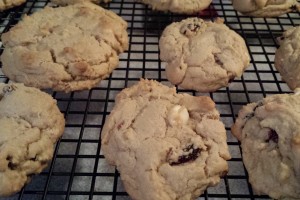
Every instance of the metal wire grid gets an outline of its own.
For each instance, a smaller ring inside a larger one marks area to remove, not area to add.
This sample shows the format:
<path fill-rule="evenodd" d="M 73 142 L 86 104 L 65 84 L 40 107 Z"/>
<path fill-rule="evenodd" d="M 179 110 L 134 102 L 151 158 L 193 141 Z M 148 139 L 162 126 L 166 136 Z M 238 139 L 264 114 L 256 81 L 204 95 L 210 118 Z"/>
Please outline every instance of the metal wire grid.
<path fill-rule="evenodd" d="M 188 16 L 153 11 L 145 5 L 129 0 L 115 0 L 111 3 L 102 5 L 123 17 L 128 23 L 128 30 L 130 41 L 129 50 L 121 55 L 119 68 L 115 70 L 109 78 L 103 81 L 95 88 L 88 91 L 65 93 L 47 91 L 58 101 L 59 109 L 64 113 L 66 120 L 66 126 L 64 135 L 58 142 L 55 149 L 54 157 L 49 167 L 39 175 L 33 177 L 31 183 L 24 187 L 21 192 L 12 197 L 2 199 L 64 199 L 123 200 L 130 199 L 124 189 L 117 170 L 106 163 L 101 152 L 100 133 L 106 117 L 112 109 L 115 95 L 124 88 L 136 83 L 141 78 L 155 79 L 169 86 L 170 84 L 165 77 L 165 64 L 160 62 L 158 44 L 159 37 L 165 26 L 174 21 L 178 21 Z M 299 13 L 294 13 L 275 18 L 254 18 L 243 16 L 234 11 L 229 0 L 213 0 L 212 5 L 206 10 L 196 15 L 206 19 L 212 19 L 219 16 L 224 19 L 226 24 L 245 38 L 247 46 L 251 56 L 251 65 L 245 72 L 242 78 L 234 80 L 228 88 L 223 88 L 213 93 L 200 93 L 178 88 L 178 92 L 185 92 L 194 95 L 208 95 L 215 101 L 227 131 L 228 143 L 232 158 L 229 162 L 229 174 L 223 178 L 218 186 L 209 189 L 198 199 L 268 199 L 268 197 L 254 195 L 250 185 L 247 180 L 247 174 L 243 166 L 239 145 L 236 139 L 230 134 L 230 128 L 241 106 L 251 102 L 259 100 L 267 95 L 290 92 L 285 83 L 281 81 L 280 76 L 274 67 L 274 56 L 276 48 L 276 39 L 283 31 L 292 26 L 299 25 L 300 21 Z M 29 14 L 44 7 L 49 2 L 40 0 L 29 0 L 25 5 L 0 13 L 0 34 L 9 30 L 9 28 L 17 23 L 23 14 Z M 0 70 L 0 82 L 9 82 Z M 0 55 L 4 49 L 0 42 Z"/>

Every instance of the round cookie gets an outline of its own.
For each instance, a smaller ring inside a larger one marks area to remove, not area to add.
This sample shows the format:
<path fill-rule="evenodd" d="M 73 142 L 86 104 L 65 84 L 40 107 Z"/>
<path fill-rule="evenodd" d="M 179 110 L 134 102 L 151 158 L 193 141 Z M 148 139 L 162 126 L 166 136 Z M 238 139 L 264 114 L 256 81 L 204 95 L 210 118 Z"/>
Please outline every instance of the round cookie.
<path fill-rule="evenodd" d="M 54 145 L 58 139 L 63 134 L 65 121 L 57 106 L 56 101 L 49 95 L 35 88 L 27 87 L 22 84 L 8 84 L 0 83 L 0 125 L 1 129 L 0 134 L 0 196 L 8 196 L 20 191 L 23 186 L 28 183 L 33 175 L 41 172 L 52 158 L 54 149 Z"/>
<path fill-rule="evenodd" d="M 249 65 L 250 59 L 244 40 L 238 34 L 231 30 L 218 18 L 215 22 L 205 21 L 199 18 L 189 18 L 179 22 L 175 22 L 165 28 L 159 41 L 160 55 L 161 60 L 167 62 L 166 71 L 167 79 L 172 83 L 186 89 L 191 89 L 202 92 L 212 92 L 222 87 L 226 87 L 236 77 L 240 77 L 248 65 Z"/>
<path fill-rule="evenodd" d="M 84 2 L 89 1 L 93 3 L 98 4 L 102 2 L 107 3 L 111 1 L 112 0 L 51 0 L 51 2 L 57 5 L 64 6 L 73 4 L 77 3 L 81 3 Z"/>
<path fill-rule="evenodd" d="M 111 11 L 106 10 L 97 5 L 87 2 L 64 7 L 54 8 L 48 7 L 29 16 L 25 16 L 21 22 L 2 35 L 2 41 L 5 48 L 1 57 L 4 75 L 17 82 L 22 82 L 26 85 L 41 88 L 51 88 L 57 91 L 63 91 L 67 92 L 76 90 L 89 89 L 93 87 L 101 80 L 106 78 L 119 65 L 118 53 L 122 52 L 128 48 L 128 36 L 126 31 L 127 23 L 121 18 Z"/>
<path fill-rule="evenodd" d="M 175 13 L 193 14 L 194 13 L 201 11 L 205 9 L 211 4 L 212 0 L 137 0 L 140 2 L 151 6 L 153 10 L 168 11 Z"/>
<path fill-rule="evenodd" d="M 275 199 L 279 199 L 283 198 L 290 199 L 300 199 L 300 114 L 300 96 L 292 94 L 280 94 L 278 95 L 268 96 L 261 101 L 256 103 L 251 103 L 243 107 L 240 111 L 235 123 L 232 127 L 232 133 L 240 140 L 242 149 L 244 163 L 249 175 L 249 181 L 257 194 L 266 194 Z"/>
<path fill-rule="evenodd" d="M 25 0 L 0 0 L 0 10 L 1 12 L 8 9 L 21 5 L 27 1 Z"/>
<path fill-rule="evenodd" d="M 259 17 L 274 17 L 282 15 L 291 12 L 300 10 L 300 4 L 296 1 L 298 0 L 232 0 L 232 4 L 234 8 L 235 9 L 243 14 L 248 16 Z"/>
<path fill-rule="evenodd" d="M 289 29 L 283 33 L 283 36 L 278 39 L 278 42 L 280 46 L 276 51 L 275 56 L 275 60 L 274 64 L 276 68 L 280 74 L 282 78 L 287 84 L 291 90 L 295 90 L 296 88 L 300 87 L 300 59 L 299 61 L 300 53 L 300 26 L 296 27 L 294 27 Z"/>
<path fill-rule="evenodd" d="M 226 160 L 231 159 L 226 141 L 226 132 L 223 124 L 219 119 L 219 114 L 215 107 L 214 103 L 209 97 L 203 96 L 194 97 L 187 94 L 176 94 L 176 89 L 167 87 L 155 81 L 147 80 L 142 80 L 137 84 L 124 90 L 119 93 L 116 98 L 115 106 L 105 123 L 101 136 L 102 140 L 102 150 L 105 157 L 109 163 L 116 166 L 119 171 L 126 190 L 133 199 L 154 200 L 195 199 L 209 186 L 213 186 L 219 183 L 220 177 L 226 174 L 228 170 L 228 166 Z"/>

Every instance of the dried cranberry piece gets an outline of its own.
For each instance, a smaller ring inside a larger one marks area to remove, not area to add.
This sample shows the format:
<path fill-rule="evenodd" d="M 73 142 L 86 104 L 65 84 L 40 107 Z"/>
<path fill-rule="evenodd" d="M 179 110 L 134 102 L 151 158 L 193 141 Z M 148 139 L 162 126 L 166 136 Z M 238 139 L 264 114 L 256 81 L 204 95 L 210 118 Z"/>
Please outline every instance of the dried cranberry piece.
<path fill-rule="evenodd" d="M 196 24 L 188 24 L 188 29 L 194 32 L 198 31 L 200 27 L 200 25 Z"/>
<path fill-rule="evenodd" d="M 291 10 L 296 11 L 297 11 L 297 5 L 292 5 L 290 8 Z"/>
<path fill-rule="evenodd" d="M 181 31 L 181 33 L 183 33 L 185 35 L 189 35 L 192 33 L 190 32 L 195 33 L 201 28 L 201 27 L 200 23 L 196 22 L 192 23 L 190 23 L 186 25 L 184 25 Z"/>
<path fill-rule="evenodd" d="M 13 157 L 9 155 L 7 155 L 6 160 L 9 161 L 8 164 L 8 168 L 12 169 L 10 170 L 15 170 L 17 168 L 17 164 L 14 164 L 12 161 Z"/>
<path fill-rule="evenodd" d="M 268 133 L 268 139 L 265 141 L 267 142 L 274 141 L 272 142 L 278 143 L 278 135 L 276 131 L 272 129 L 270 129 Z"/>
<path fill-rule="evenodd" d="M 8 165 L 9 169 L 14 170 L 16 169 L 18 165 L 11 162 L 9 162 Z"/>
<path fill-rule="evenodd" d="M 230 79 L 229 77 L 228 83 L 232 83 L 234 81 L 235 77 L 231 77 Z"/>
<path fill-rule="evenodd" d="M 196 160 L 199 156 L 201 152 L 202 151 L 198 148 L 194 148 L 193 144 L 191 145 L 190 145 L 183 149 L 184 152 L 189 152 L 192 148 L 192 152 L 190 154 L 186 155 L 179 156 L 178 161 L 176 162 L 169 163 L 172 165 L 170 166 L 182 164 L 188 162 Z"/>

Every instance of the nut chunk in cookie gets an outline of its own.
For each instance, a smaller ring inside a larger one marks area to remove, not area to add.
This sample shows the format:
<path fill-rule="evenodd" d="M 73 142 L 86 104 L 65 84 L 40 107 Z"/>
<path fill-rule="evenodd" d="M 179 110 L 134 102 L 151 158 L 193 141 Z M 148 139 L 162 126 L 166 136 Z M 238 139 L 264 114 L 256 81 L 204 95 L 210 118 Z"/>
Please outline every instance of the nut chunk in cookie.
<path fill-rule="evenodd" d="M 297 0 L 232 0 L 232 4 L 234 8 L 235 9 L 243 14 L 248 16 L 259 17 L 274 17 L 282 15 L 291 12 L 296 12 L 300 10 L 300 5 Z"/>
<path fill-rule="evenodd" d="M 205 21 L 199 18 L 189 18 L 179 22 L 175 22 L 165 28 L 159 41 L 160 55 L 161 60 L 167 62 L 166 71 L 167 79 L 173 84 L 186 89 L 191 89 L 202 92 L 212 92 L 222 87 L 227 87 L 232 80 L 236 77 L 240 77 L 248 65 L 249 65 L 250 59 L 245 42 L 242 37 L 226 26 L 221 19 L 217 19 L 215 22 Z"/>
<path fill-rule="evenodd" d="M 235 123 L 232 127 L 232 133 L 240 140 L 242 149 L 244 163 L 249 175 L 249 180 L 253 188 L 257 194 L 266 194 L 275 199 L 279 199 L 283 198 L 290 199 L 300 199 L 300 96 L 293 94 L 280 94 L 278 95 L 268 96 L 261 101 L 256 103 L 251 103 L 243 107 L 240 111 Z"/>
<path fill-rule="evenodd" d="M 33 175 L 41 172 L 52 158 L 54 149 L 54 145 L 63 132 L 65 124 L 65 121 L 57 106 L 56 101 L 49 95 L 35 88 L 26 87 L 22 84 L 8 84 L 0 83 L 0 169 L 0 196 L 8 196 L 20 191 L 23 186 L 28 183 Z"/>
<path fill-rule="evenodd" d="M 112 71 L 119 65 L 119 59 L 118 55 L 128 48 L 127 23 L 113 12 L 102 8 L 99 6 L 89 2 L 85 2 L 63 7 L 53 8 L 47 7 L 29 16 L 25 16 L 18 24 L 2 35 L 1 39 L 5 48 L 1 57 L 3 73 L 15 82 L 21 82 L 28 86 L 31 86 L 43 89 L 48 88 L 58 91 L 63 91 L 67 92 L 92 88 L 102 80 L 109 76 Z"/>
<path fill-rule="evenodd" d="M 278 38 L 278 42 L 280 46 L 276 51 L 275 56 L 275 66 L 282 78 L 287 84 L 291 90 L 295 90 L 296 88 L 300 88 L 300 64 L 299 60 L 300 54 L 300 26 L 296 26 L 298 27 L 293 27 L 284 32 L 282 36 Z"/>
<path fill-rule="evenodd" d="M 226 174 L 228 170 L 228 166 L 227 161 L 230 157 L 226 140 L 226 132 L 223 124 L 219 119 L 219 112 L 216 110 L 214 102 L 208 97 L 202 96 L 197 97 L 186 94 L 177 94 L 175 88 L 170 88 L 152 80 L 141 80 L 139 83 L 122 91 L 117 95 L 115 105 L 104 126 L 101 137 L 102 139 L 102 150 L 106 158 L 109 163 L 116 166 L 119 171 L 126 190 L 133 199 L 154 200 L 196 199 L 208 186 L 214 186 L 219 183 L 220 177 Z"/>

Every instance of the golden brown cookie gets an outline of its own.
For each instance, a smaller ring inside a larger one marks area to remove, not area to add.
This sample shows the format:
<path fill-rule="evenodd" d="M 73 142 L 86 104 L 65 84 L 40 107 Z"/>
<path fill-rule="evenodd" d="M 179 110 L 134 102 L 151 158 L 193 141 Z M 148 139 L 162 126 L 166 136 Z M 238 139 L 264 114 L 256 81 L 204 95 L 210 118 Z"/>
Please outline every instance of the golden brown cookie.
<path fill-rule="evenodd" d="M 199 12 L 205 9 L 211 4 L 212 0 L 137 0 L 140 2 L 149 5 L 155 10 L 165 11 L 169 11 L 175 13 L 179 13 L 190 14 Z"/>
<path fill-rule="evenodd" d="M 283 34 L 278 40 L 280 46 L 276 51 L 275 56 L 275 60 L 274 64 L 276 68 L 280 74 L 282 78 L 287 84 L 291 90 L 295 90 L 296 88 L 300 88 L 300 64 L 299 60 L 300 54 L 300 26 L 296 27 L 293 27 L 284 32 Z"/>
<path fill-rule="evenodd" d="M 297 0 L 232 0 L 233 7 L 238 11 L 245 15 L 249 16 L 258 17 L 274 17 L 282 15 L 291 12 L 300 10 L 300 5 Z"/>
<path fill-rule="evenodd" d="M 249 181 L 256 194 L 267 194 L 274 199 L 300 199 L 300 113 L 300 96 L 292 94 L 280 94 L 278 95 L 269 96 L 258 102 L 251 103 L 243 107 L 240 111 L 235 123 L 232 128 L 232 133 L 240 140 L 243 154 L 243 161 L 249 175 Z"/>
<path fill-rule="evenodd" d="M 177 94 L 175 88 L 170 88 L 155 81 L 147 80 L 142 80 L 137 84 L 124 90 L 119 93 L 116 98 L 115 106 L 105 123 L 101 136 L 102 140 L 102 150 L 106 158 L 109 163 L 116 166 L 119 171 L 126 190 L 133 199 L 154 200 L 171 200 L 196 199 L 208 186 L 214 186 L 219 183 L 220 177 L 226 174 L 228 170 L 227 160 L 230 158 L 226 141 L 226 133 L 224 125 L 219 119 L 219 112 L 216 110 L 214 102 L 208 97 L 202 96 L 193 96 L 186 94 Z"/>
<path fill-rule="evenodd" d="M 29 16 L 24 17 L 18 24 L 2 35 L 2 41 L 5 48 L 1 57 L 4 74 L 14 81 L 23 83 L 28 86 L 33 86 L 39 88 L 51 88 L 57 91 L 63 91 L 68 92 L 76 90 L 90 89 L 102 80 L 109 76 L 112 71 L 118 66 L 119 60 L 117 55 L 128 48 L 128 36 L 126 31 L 127 23 L 121 18 L 111 11 L 106 10 L 92 3 L 86 2 L 63 7 L 55 8 L 48 7 Z"/>
<path fill-rule="evenodd" d="M 112 0 L 51 0 L 51 2 L 57 5 L 63 6 L 75 4 L 75 3 L 90 2 L 97 4 L 102 3 L 100 2 L 108 3 Z"/>
<path fill-rule="evenodd" d="M 18 6 L 26 2 L 26 0 L 0 0 L 0 11 L 2 11 Z"/>
<path fill-rule="evenodd" d="M 0 83 L 0 169 L 0 196 L 8 196 L 20 191 L 23 186 L 30 181 L 32 176 L 41 172 L 52 158 L 54 149 L 54 145 L 63 132 L 65 123 L 64 117 L 60 112 L 54 99 L 50 95 L 32 87 L 26 87 L 22 84 L 15 83 L 9 84 Z"/>
<path fill-rule="evenodd" d="M 175 22 L 165 28 L 159 41 L 160 55 L 161 60 L 167 62 L 166 71 L 167 79 L 172 83 L 186 89 L 191 89 L 202 92 L 212 92 L 222 87 L 226 87 L 236 77 L 240 77 L 249 64 L 250 59 L 245 42 L 242 37 L 235 32 L 224 25 L 222 20 L 218 18 L 215 22 L 205 21 L 199 18 L 189 18 L 179 22 Z"/>

